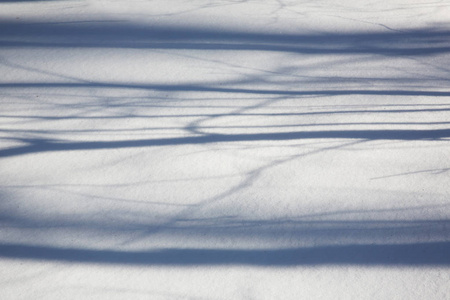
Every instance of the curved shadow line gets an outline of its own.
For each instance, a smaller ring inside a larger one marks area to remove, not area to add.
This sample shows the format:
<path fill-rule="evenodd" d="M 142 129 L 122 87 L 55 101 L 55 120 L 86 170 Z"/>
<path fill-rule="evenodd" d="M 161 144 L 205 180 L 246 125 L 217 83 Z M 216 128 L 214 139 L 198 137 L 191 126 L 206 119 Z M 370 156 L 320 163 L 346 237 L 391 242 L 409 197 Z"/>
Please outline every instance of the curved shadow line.
<path fill-rule="evenodd" d="M 230 93 L 257 94 L 266 95 L 285 95 L 300 96 L 323 95 L 329 96 L 350 95 L 370 95 L 393 96 L 425 96 L 446 97 L 450 96 L 450 91 L 422 91 L 400 90 L 312 90 L 306 90 L 302 91 L 298 90 L 249 89 L 243 88 L 232 88 L 214 87 L 190 84 L 170 85 L 172 84 L 155 84 L 111 83 L 94 82 L 86 83 L 41 83 L 23 82 L 21 83 L 0 83 L 0 88 L 108 88 L 141 89 L 161 91 L 207 92 Z"/>

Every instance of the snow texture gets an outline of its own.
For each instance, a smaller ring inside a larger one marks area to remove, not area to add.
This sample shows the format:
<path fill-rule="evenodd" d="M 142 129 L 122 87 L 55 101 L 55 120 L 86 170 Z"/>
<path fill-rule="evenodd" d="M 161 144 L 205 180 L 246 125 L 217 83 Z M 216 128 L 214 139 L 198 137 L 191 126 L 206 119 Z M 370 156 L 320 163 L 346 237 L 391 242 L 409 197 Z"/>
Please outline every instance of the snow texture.
<path fill-rule="evenodd" d="M 0 299 L 450 299 L 450 4 L 446 1 L 387 0 L 375 1 L 209 0 L 131 1 L 119 0 L 0 1 Z"/>

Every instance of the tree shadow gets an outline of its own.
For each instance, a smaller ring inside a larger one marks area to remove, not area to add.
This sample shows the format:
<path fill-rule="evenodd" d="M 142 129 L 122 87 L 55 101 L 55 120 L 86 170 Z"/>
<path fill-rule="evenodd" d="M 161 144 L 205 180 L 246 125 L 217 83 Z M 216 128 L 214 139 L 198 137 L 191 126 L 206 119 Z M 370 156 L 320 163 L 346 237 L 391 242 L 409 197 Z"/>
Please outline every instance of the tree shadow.
<path fill-rule="evenodd" d="M 21 80 L 0 83 L 1 90 L 37 90 L 41 91 L 68 90 L 83 90 L 96 91 L 100 95 L 88 109 L 100 110 L 111 108 L 103 92 L 108 91 L 144 91 L 154 93 L 209 95 L 208 104 L 220 100 L 235 103 L 237 97 L 260 97 L 256 104 L 238 104 L 212 112 L 181 113 L 164 115 L 160 113 L 91 116 L 87 110 L 74 114 L 60 112 L 83 104 L 51 107 L 60 114 L 54 116 L 36 112 L 29 114 L 2 114 L 0 118 L 43 121 L 92 120 L 129 120 L 136 118 L 161 120 L 167 118 L 180 120 L 178 129 L 183 133 L 175 137 L 153 137 L 147 132 L 156 128 L 151 126 L 143 130 L 147 137 L 135 139 L 75 140 L 52 137 L 58 131 L 49 129 L 34 132 L 1 130 L 8 135 L 3 139 L 21 144 L 0 149 L 0 157 L 4 159 L 29 154 L 67 151 L 108 150 L 163 146 L 208 145 L 223 143 L 306 140 L 315 139 L 328 143 L 332 140 L 371 141 L 448 141 L 450 133 L 447 120 L 439 120 L 415 122 L 410 119 L 380 122 L 336 121 L 333 116 L 391 115 L 397 117 L 407 114 L 448 115 L 450 91 L 444 83 L 449 81 L 448 76 L 434 77 L 423 83 L 419 77 L 410 85 L 408 76 L 360 79 L 363 88 L 340 84 L 350 79 L 337 76 L 309 79 L 321 85 L 308 88 L 299 88 L 301 80 L 294 79 L 270 83 L 276 87 L 261 87 L 264 81 L 253 77 L 246 81 L 239 77 L 225 82 L 189 83 L 172 83 L 91 81 L 51 73 L 59 77 L 59 81 L 36 82 Z M 0 257 L 4 258 L 85 263 L 182 266 L 209 265 L 295 266 L 324 265 L 448 266 L 450 262 L 449 220 L 407 220 L 313 221 L 283 219 L 276 224 L 267 220 L 250 221 L 235 219 L 230 223 L 224 223 L 217 219 L 205 223 L 200 221 L 193 225 L 186 224 L 187 214 L 181 214 L 156 229 L 148 224 L 129 223 L 125 228 L 102 221 L 97 223 L 61 222 L 60 228 L 113 233 L 135 230 L 148 237 L 154 231 L 175 231 L 200 238 L 208 230 L 226 238 L 241 237 L 274 240 L 277 234 L 291 235 L 296 238 L 307 237 L 324 241 L 335 241 L 316 246 L 269 248 L 265 249 L 191 248 L 152 249 L 136 251 L 95 249 L 7 242 L 0 243 Z M 119 22 L 106 24 L 94 22 L 64 22 L 54 23 L 0 22 L 0 49 L 115 49 L 225 51 L 254 51 L 284 53 L 299 55 L 379 57 L 386 58 L 411 57 L 430 57 L 450 54 L 450 31 L 431 29 L 385 33 L 363 32 L 311 34 L 276 34 L 241 31 L 142 25 Z M 368 104 L 339 108 L 336 103 L 327 103 L 327 109 L 313 107 L 305 109 L 286 107 L 280 112 L 271 111 L 269 106 L 275 102 L 290 99 L 301 101 L 308 97 L 353 97 L 402 97 L 408 101 L 393 107 L 374 108 Z M 278 117 L 308 118 L 313 116 L 320 118 L 318 124 L 326 124 L 330 128 L 320 129 L 312 122 L 308 123 L 311 130 L 294 130 L 276 131 L 286 124 L 272 120 Z M 290 160 L 282 159 L 247 172 L 243 181 L 215 197 L 222 199 L 249 185 L 261 171 Z M 28 227 L 45 231 L 51 226 L 44 221 L 36 223 L 10 215 L 2 215 L 2 222 L 21 228 Z M 227 117 L 236 118 L 234 123 L 221 129 L 238 129 L 238 132 L 224 133 L 210 132 L 206 122 Z M 250 126 L 235 127 L 237 123 L 252 117 L 259 117 L 267 121 L 258 128 L 259 132 L 249 132 Z M 410 241 L 392 242 L 392 235 L 412 237 L 423 229 L 433 237 L 427 239 L 419 237 Z M 132 109 L 139 111 L 152 108 L 152 96 L 148 96 Z M 424 97 L 440 99 L 441 103 L 425 104 L 415 103 L 409 99 Z M 127 109 L 130 102 L 120 99 L 114 103 L 116 109 Z M 382 86 L 366 87 L 376 80 L 390 83 Z M 344 123 L 357 128 L 334 129 Z M 80 95 L 75 92 L 67 97 L 79 100 Z M 356 238 L 350 241 L 346 236 L 366 238 L 359 243 Z M 426 128 L 404 128 L 410 125 L 422 125 Z M 78 130 L 74 128 L 63 133 L 68 136 Z M 330 146 L 316 151 L 327 151 L 334 148 Z M 340 85 L 340 89 L 327 86 L 331 84 Z M 23 136 L 29 133 L 39 135 L 35 137 Z M 428 87 L 427 82 L 439 82 Z M 376 126 L 394 126 L 399 127 L 381 128 Z M 179 102 L 190 102 L 181 97 Z M 266 107 L 267 112 L 256 111 Z M 282 73 L 282 69 L 269 71 Z"/>
<path fill-rule="evenodd" d="M 63 151 L 98 150 L 109 149 L 137 148 L 144 147 L 171 146 L 241 142 L 272 141 L 282 141 L 308 139 L 354 139 L 370 141 L 379 140 L 437 140 L 450 138 L 450 129 L 437 129 L 435 130 L 381 130 L 313 131 L 286 132 L 272 133 L 248 134 L 206 134 L 201 136 L 158 139 L 127 140 L 117 141 L 68 142 L 64 141 L 40 139 L 18 139 L 27 145 L 10 148 L 0 150 L 0 157 L 8 157 L 36 153 Z"/>
<path fill-rule="evenodd" d="M 231 265 L 269 267 L 286 267 L 332 265 L 385 266 L 450 266 L 450 242 L 432 242 L 430 243 L 402 244 L 329 246 L 279 249 L 246 249 L 242 250 L 236 249 L 167 249 L 143 251 L 125 251 L 103 250 L 34 246 L 19 244 L 0 244 L 0 257 L 14 259 L 45 261 L 55 261 L 77 263 L 116 264 L 150 266 L 202 266 Z"/>
<path fill-rule="evenodd" d="M 44 239 L 32 242 L 7 242 L 4 238 L 0 245 L 0 258 L 24 260 L 100 264 L 153 266 L 212 266 L 225 265 L 271 267 L 286 267 L 332 265 L 385 266 L 450 266 L 450 246 L 449 237 L 450 220 L 445 218 L 419 218 L 415 217 L 391 218 L 401 213 L 406 215 L 432 209 L 439 211 L 447 209 L 448 205 L 406 207 L 395 209 L 353 210 L 324 211 L 296 216 L 272 219 L 248 219 L 237 216 L 208 217 L 196 218 L 185 212 L 180 213 L 171 220 L 163 224 L 153 224 L 151 218 L 141 216 L 124 221 L 120 210 L 115 212 L 116 216 L 90 216 L 81 220 L 76 216 L 66 216 L 58 221 L 50 216 L 27 215 L 22 216 L 4 204 L 0 219 L 5 229 L 14 229 L 22 232 L 16 236 L 30 236 L 35 231 L 40 231 L 51 237 L 57 231 L 67 236 L 76 235 L 82 243 L 87 236 L 114 237 L 120 240 L 132 233 L 141 233 L 140 240 L 152 239 L 156 234 L 163 235 L 170 240 L 195 240 L 196 246 L 169 246 L 165 248 L 150 246 L 141 246 L 136 250 L 126 250 L 128 244 L 99 248 L 83 246 L 76 246 L 79 241 L 71 246 L 62 246 Z M 206 243 L 209 239 L 213 240 L 234 241 L 233 246 L 212 246 Z M 259 241 L 254 246 L 246 245 L 245 240 Z M 283 237 L 289 239 L 290 247 L 282 243 Z M 140 208 L 139 213 L 145 215 L 150 211 Z M 200 209 L 197 204 L 190 210 Z"/>
<path fill-rule="evenodd" d="M 50 48 L 69 47 L 158 49 L 209 50 L 252 51 L 289 52 L 300 54 L 326 55 L 331 54 L 354 54 L 403 55 L 416 56 L 442 54 L 450 51 L 449 39 L 450 31 L 430 28 L 405 32 L 362 32 L 340 33 L 300 34 L 284 34 L 258 33 L 234 30 L 219 30 L 196 27 L 154 26 L 148 26 L 126 22 L 108 23 L 93 20 L 89 22 L 84 21 L 76 22 L 54 22 L 50 23 L 42 22 L 29 23 L 25 22 L 0 22 L 0 47 L 46 47 Z"/>

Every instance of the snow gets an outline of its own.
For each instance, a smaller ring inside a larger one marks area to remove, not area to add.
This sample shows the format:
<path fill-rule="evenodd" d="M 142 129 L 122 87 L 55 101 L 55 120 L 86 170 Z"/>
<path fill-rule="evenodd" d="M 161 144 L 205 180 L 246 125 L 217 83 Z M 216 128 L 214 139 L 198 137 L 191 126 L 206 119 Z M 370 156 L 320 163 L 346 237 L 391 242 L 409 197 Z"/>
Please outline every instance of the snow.
<path fill-rule="evenodd" d="M 251 1 L 214 0 L 128 1 L 119 0 L 17 1 L 0 1 L 0 298 L 6 299 L 300 299 L 450 299 L 450 68 L 450 5 L 444 1 Z"/>

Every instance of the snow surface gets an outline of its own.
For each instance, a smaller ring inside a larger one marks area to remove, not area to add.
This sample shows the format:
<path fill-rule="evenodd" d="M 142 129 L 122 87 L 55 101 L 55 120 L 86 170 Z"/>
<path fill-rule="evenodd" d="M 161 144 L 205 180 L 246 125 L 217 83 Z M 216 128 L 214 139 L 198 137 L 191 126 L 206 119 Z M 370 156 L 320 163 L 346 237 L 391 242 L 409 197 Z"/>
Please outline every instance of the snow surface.
<path fill-rule="evenodd" d="M 0 1 L 0 299 L 439 299 L 450 299 L 450 4 L 446 1 L 295 1 L 179 0 L 161 1 L 125 0 L 47 1 Z"/>

